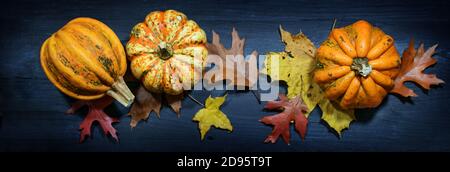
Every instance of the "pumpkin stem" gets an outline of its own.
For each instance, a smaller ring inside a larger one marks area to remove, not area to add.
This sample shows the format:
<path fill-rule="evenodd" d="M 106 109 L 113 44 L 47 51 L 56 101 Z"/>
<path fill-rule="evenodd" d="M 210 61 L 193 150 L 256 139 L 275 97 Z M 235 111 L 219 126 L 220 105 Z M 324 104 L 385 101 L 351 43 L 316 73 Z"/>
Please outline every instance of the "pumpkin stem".
<path fill-rule="evenodd" d="M 351 69 L 355 71 L 355 72 L 361 76 L 366 77 L 369 75 L 372 70 L 372 68 L 368 63 L 368 58 L 362 57 L 363 58 L 359 57 L 358 58 L 354 58 L 353 61 L 352 66 L 351 64 Z"/>
<path fill-rule="evenodd" d="M 159 51 L 159 57 L 164 60 L 166 60 L 170 58 L 171 56 L 172 58 L 173 53 L 171 45 L 166 43 L 167 42 L 162 42 L 158 45 Z"/>
<path fill-rule="evenodd" d="M 112 89 L 107 91 L 107 95 L 111 96 L 119 102 L 126 107 L 130 106 L 134 100 L 135 97 L 127 86 L 124 80 L 123 81 L 123 77 L 119 77 L 117 81 L 112 85 Z"/>

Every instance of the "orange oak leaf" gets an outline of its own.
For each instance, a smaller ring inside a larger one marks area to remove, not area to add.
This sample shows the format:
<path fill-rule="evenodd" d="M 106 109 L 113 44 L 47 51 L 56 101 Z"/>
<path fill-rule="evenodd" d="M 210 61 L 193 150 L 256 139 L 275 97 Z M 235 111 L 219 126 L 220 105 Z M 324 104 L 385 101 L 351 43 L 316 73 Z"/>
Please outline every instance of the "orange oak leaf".
<path fill-rule="evenodd" d="M 396 78 L 394 88 L 389 92 L 398 94 L 404 97 L 417 96 L 414 91 L 408 88 L 404 84 L 404 82 L 409 81 L 414 82 L 418 84 L 425 89 L 429 90 L 431 85 L 437 85 L 445 82 L 438 78 L 437 78 L 435 74 L 428 74 L 422 73 L 426 68 L 436 63 L 438 61 L 432 57 L 437 46 L 437 44 L 428 49 L 424 52 L 424 46 L 422 43 L 417 50 L 414 47 L 414 42 L 415 41 L 411 40 L 407 49 L 403 52 L 401 64 L 399 72 Z"/>
<path fill-rule="evenodd" d="M 160 114 L 160 110 L 162 106 L 162 96 L 163 94 L 169 106 L 176 112 L 177 116 L 180 116 L 181 102 L 183 96 L 182 94 L 178 95 L 173 95 L 154 93 L 148 91 L 141 85 L 137 90 L 135 94 L 136 98 L 128 114 L 131 118 L 130 126 L 133 128 L 136 127 L 139 121 L 148 119 L 150 112 L 154 111 L 159 119 Z"/>
<path fill-rule="evenodd" d="M 266 104 L 264 109 L 273 110 L 281 110 L 282 112 L 278 114 L 264 117 L 259 121 L 267 125 L 273 125 L 274 127 L 272 133 L 265 139 L 265 143 L 272 142 L 270 143 L 275 143 L 280 135 L 285 142 L 285 143 L 289 144 L 290 140 L 290 123 L 294 122 L 295 129 L 300 135 L 303 141 L 306 134 L 308 120 L 304 114 L 308 111 L 307 107 L 299 96 L 297 96 L 289 100 L 285 95 L 280 95 L 280 101 L 271 101 Z"/>
<path fill-rule="evenodd" d="M 230 49 L 226 49 L 220 41 L 219 35 L 213 31 L 213 35 L 212 42 L 207 44 L 208 53 L 210 54 L 208 61 L 214 63 L 216 67 L 210 70 L 216 70 L 213 76 L 208 80 L 209 84 L 213 84 L 219 81 L 228 80 L 230 85 L 241 87 L 252 87 L 256 83 L 258 71 L 257 70 L 257 64 L 256 62 L 258 54 L 256 51 L 253 51 L 246 61 L 245 59 L 244 52 L 245 39 L 241 39 L 238 34 L 238 33 L 234 27 L 232 33 L 232 44 Z M 219 57 L 217 59 L 211 57 Z M 215 55 L 217 56 L 210 56 Z"/>
<path fill-rule="evenodd" d="M 100 125 L 105 135 L 110 134 L 118 142 L 117 131 L 112 127 L 112 123 L 119 122 L 118 118 L 113 118 L 107 115 L 103 110 L 105 108 L 109 105 L 113 103 L 114 99 L 109 96 L 105 96 L 99 99 L 89 101 L 79 100 L 72 104 L 72 106 L 65 112 L 72 115 L 76 111 L 84 106 L 88 106 L 88 113 L 80 125 L 80 131 L 81 129 L 80 138 L 80 142 L 83 142 L 86 137 L 91 135 L 91 127 L 93 122 L 97 121 Z"/>

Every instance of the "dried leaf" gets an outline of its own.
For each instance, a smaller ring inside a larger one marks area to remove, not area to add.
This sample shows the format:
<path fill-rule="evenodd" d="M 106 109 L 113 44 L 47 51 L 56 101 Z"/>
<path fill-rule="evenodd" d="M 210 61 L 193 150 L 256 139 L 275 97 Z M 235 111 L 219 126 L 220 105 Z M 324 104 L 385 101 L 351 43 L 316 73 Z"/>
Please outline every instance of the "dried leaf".
<path fill-rule="evenodd" d="M 289 145 L 290 139 L 290 123 L 293 122 L 296 130 L 300 135 L 303 141 L 306 134 L 307 126 L 308 121 L 304 113 L 308 111 L 308 109 L 299 96 L 297 96 L 289 100 L 286 96 L 280 94 L 280 101 L 273 101 L 269 102 L 265 105 L 265 109 L 272 110 L 282 110 L 282 112 L 276 115 L 263 117 L 260 121 L 268 125 L 273 125 L 274 127 L 272 132 L 265 140 L 266 144 L 268 142 L 275 143 L 281 134 L 283 140 Z"/>
<path fill-rule="evenodd" d="M 105 135 L 110 134 L 118 142 L 117 131 L 112 127 L 112 124 L 120 121 L 116 118 L 109 117 L 103 110 L 105 108 L 113 102 L 112 98 L 108 96 L 104 96 L 104 97 L 96 100 L 88 101 L 79 100 L 72 104 L 71 108 L 66 111 L 66 113 L 72 114 L 79 109 L 85 105 L 89 107 L 88 113 L 83 121 L 80 125 L 80 131 L 81 129 L 80 138 L 80 142 L 83 142 L 86 137 L 91 135 L 91 127 L 93 122 L 97 121 L 100 125 Z"/>
<path fill-rule="evenodd" d="M 339 136 L 341 136 L 341 133 L 343 129 L 349 128 L 350 123 L 354 120 L 356 119 L 354 115 L 354 110 L 352 109 L 343 109 L 337 104 L 325 98 L 323 98 L 318 104 L 322 111 L 322 115 L 321 119 L 327 122 L 328 125 L 336 131 Z"/>
<path fill-rule="evenodd" d="M 162 95 L 157 93 L 153 93 L 148 91 L 141 85 L 135 94 L 136 98 L 128 114 L 131 118 L 130 126 L 133 128 L 142 120 L 148 120 L 149 115 L 152 111 L 156 112 L 158 119 L 160 115 L 160 110 L 162 106 Z M 183 96 L 182 94 L 174 96 L 165 94 L 164 96 L 171 108 L 175 111 L 178 116 L 180 115 L 181 103 Z"/>
<path fill-rule="evenodd" d="M 288 98 L 292 98 L 300 96 L 302 100 L 309 110 L 304 116 L 308 117 L 310 112 L 313 111 L 318 103 L 323 112 L 322 119 L 327 122 L 329 126 L 335 130 L 339 134 L 355 119 L 353 110 L 343 110 L 329 101 L 320 88 L 312 79 L 312 72 L 315 68 L 316 65 L 314 56 L 316 49 L 311 41 L 302 33 L 294 35 L 286 31 L 280 26 L 281 39 L 286 45 L 284 52 L 271 52 L 266 55 L 265 66 L 261 73 L 269 75 L 273 81 L 278 80 L 285 81 L 288 87 Z"/>
<path fill-rule="evenodd" d="M 324 96 L 319 86 L 312 81 L 311 72 L 313 68 L 312 65 L 314 61 L 312 57 L 308 56 L 303 52 L 303 56 L 291 56 L 285 52 L 272 52 L 266 55 L 265 64 L 265 69 L 261 72 L 265 73 L 271 77 L 272 81 L 278 80 L 285 81 L 287 85 L 288 89 L 288 96 L 290 99 L 299 95 L 310 110 L 305 114 L 308 118 L 310 112 L 313 110 L 316 105 Z"/>
<path fill-rule="evenodd" d="M 308 39 L 306 35 L 305 35 L 301 32 L 295 35 L 293 35 L 282 28 L 282 26 L 279 26 L 280 35 L 282 40 L 286 46 L 285 51 L 296 57 L 300 57 L 305 56 L 302 54 L 306 54 L 310 57 L 314 57 L 315 55 L 316 49 L 313 43 Z"/>
<path fill-rule="evenodd" d="M 137 123 L 141 120 L 147 120 L 151 112 L 154 111 L 158 117 L 160 116 L 161 102 L 161 96 L 160 94 L 148 92 L 141 84 L 136 93 L 136 98 L 129 112 L 129 116 L 131 116 L 131 120 L 130 125 L 132 128 L 136 127 Z"/>
<path fill-rule="evenodd" d="M 257 80 L 257 66 L 256 59 L 258 55 L 257 51 L 253 51 L 249 59 L 245 61 L 244 51 L 245 39 L 240 38 L 237 31 L 233 27 L 232 36 L 232 44 L 230 49 L 226 49 L 220 42 L 220 38 L 218 34 L 213 31 L 213 35 L 212 42 L 207 44 L 207 48 L 210 55 L 217 55 L 222 61 L 222 63 L 217 63 L 215 68 L 211 69 L 216 71 L 214 76 L 208 82 L 211 84 L 217 83 L 218 81 L 229 80 L 231 85 L 242 87 L 250 87 L 254 86 Z M 246 70 L 242 70 L 241 66 Z"/>
<path fill-rule="evenodd" d="M 213 98 L 210 96 L 208 97 L 205 104 L 205 108 L 201 109 L 194 115 L 193 120 L 193 121 L 197 121 L 199 124 L 199 128 L 201 135 L 201 139 L 204 140 L 206 134 L 209 130 L 211 126 L 218 128 L 227 130 L 231 132 L 233 129 L 231 123 L 225 114 L 221 111 L 219 109 L 226 99 L 226 95 L 222 97 L 219 97 Z"/>
<path fill-rule="evenodd" d="M 284 52 L 271 52 L 266 55 L 265 63 L 265 67 L 261 72 L 270 76 L 272 80 L 280 80 L 285 81 L 288 87 L 288 97 L 292 98 L 299 94 L 309 110 L 306 114 L 307 117 L 316 105 L 323 97 L 320 87 L 312 81 L 312 71 L 314 70 L 315 66 L 314 54 L 316 50 L 312 42 L 302 33 L 298 33 L 296 36 L 284 30 L 280 25 L 280 32 L 282 41 L 284 42 L 286 46 Z"/>
<path fill-rule="evenodd" d="M 415 41 L 411 40 L 407 49 L 403 53 L 402 60 L 399 73 L 395 80 L 395 84 L 393 90 L 392 88 L 391 93 L 396 93 L 404 97 L 417 96 L 414 91 L 408 88 L 404 84 L 404 82 L 409 81 L 414 82 L 418 84 L 425 89 L 429 90 L 431 85 L 437 85 L 445 82 L 438 78 L 433 74 L 427 74 L 423 73 L 424 70 L 438 61 L 432 57 L 435 51 L 437 44 L 428 49 L 424 52 L 424 46 L 422 43 L 416 51 L 414 47 L 414 42 Z"/>
<path fill-rule="evenodd" d="M 165 94 L 165 96 L 166 100 L 169 105 L 176 113 L 178 117 L 180 116 L 181 102 L 181 101 L 183 98 L 183 94 L 177 95 L 171 95 Z"/>

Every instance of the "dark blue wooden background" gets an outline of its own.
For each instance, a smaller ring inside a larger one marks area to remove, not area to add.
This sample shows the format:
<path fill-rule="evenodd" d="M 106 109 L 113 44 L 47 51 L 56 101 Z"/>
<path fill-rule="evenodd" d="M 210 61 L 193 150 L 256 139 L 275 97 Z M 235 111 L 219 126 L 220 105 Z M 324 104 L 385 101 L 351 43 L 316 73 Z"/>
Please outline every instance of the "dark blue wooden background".
<path fill-rule="evenodd" d="M 246 49 L 247 53 L 255 49 L 262 54 L 269 51 L 282 51 L 284 47 L 279 38 L 278 26 L 281 25 L 291 32 L 303 31 L 317 45 L 326 38 L 334 17 L 338 20 L 337 27 L 347 25 L 359 19 L 365 19 L 378 26 L 394 37 L 399 51 L 403 51 L 411 37 L 425 43 L 426 47 L 439 43 L 436 56 L 438 64 L 427 70 L 450 82 L 450 65 L 449 56 L 450 40 L 449 1 L 402 1 L 398 0 L 376 1 L 346 1 L 342 0 L 324 1 L 246 1 L 242 0 L 212 1 L 110 1 L 106 0 L 34 1 L 15 1 L 1 4 L 0 52 L 0 151 L 450 151 L 450 114 L 449 109 L 450 91 L 447 85 L 435 87 L 429 91 L 424 91 L 412 84 L 407 84 L 420 96 L 407 100 L 391 95 L 387 97 L 381 107 L 375 110 L 359 110 L 356 122 L 352 123 L 349 130 L 345 131 L 340 139 L 320 119 L 320 111 L 316 109 L 311 116 L 306 140 L 302 142 L 296 133 L 292 135 L 291 145 L 287 145 L 280 140 L 275 144 L 264 144 L 263 141 L 272 128 L 257 122 L 261 117 L 275 113 L 262 110 L 264 104 L 259 104 L 250 92 L 230 92 L 227 100 L 222 109 L 229 117 L 235 129 L 231 134 L 222 130 L 212 129 L 205 140 L 201 142 L 196 123 L 191 120 L 195 112 L 202 108 L 189 99 L 183 101 L 182 117 L 178 119 L 168 107 L 163 107 L 160 120 L 153 113 L 147 123 L 141 123 L 133 131 L 129 126 L 130 119 L 124 115 L 129 111 L 117 103 L 107 110 L 110 114 L 121 117 L 121 122 L 113 126 L 119 131 L 120 143 L 114 143 L 109 137 L 105 137 L 98 126 L 93 127 L 93 137 L 88 139 L 82 144 L 78 143 L 79 135 L 78 126 L 87 110 L 79 112 L 74 116 L 63 114 L 72 100 L 62 94 L 48 81 L 40 67 L 39 60 L 39 49 L 44 40 L 71 19 L 81 16 L 97 18 L 111 27 L 116 33 L 123 43 L 127 42 L 130 30 L 137 23 L 143 20 L 147 13 L 156 10 L 175 9 L 183 12 L 190 18 L 198 22 L 211 39 L 211 31 L 214 30 L 220 34 L 224 43 L 229 46 L 231 27 L 236 27 L 242 36 L 247 38 Z M 203 101 L 209 94 L 222 95 L 221 91 L 195 91 L 193 95 Z"/>

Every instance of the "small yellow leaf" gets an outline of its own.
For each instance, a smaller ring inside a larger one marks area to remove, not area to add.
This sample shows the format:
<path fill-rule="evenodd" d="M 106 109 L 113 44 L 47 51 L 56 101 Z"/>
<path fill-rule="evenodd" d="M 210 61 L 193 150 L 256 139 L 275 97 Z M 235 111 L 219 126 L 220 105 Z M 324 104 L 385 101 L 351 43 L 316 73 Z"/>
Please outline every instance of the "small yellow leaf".
<path fill-rule="evenodd" d="M 227 130 L 231 132 L 233 129 L 231 123 L 227 117 L 223 112 L 219 110 L 220 107 L 224 102 L 226 98 L 226 94 L 225 96 L 221 97 L 212 98 L 211 96 L 208 97 L 205 104 L 206 107 L 198 111 L 193 118 L 193 121 L 195 121 L 199 122 L 199 129 L 201 134 L 201 138 L 203 141 L 206 134 L 209 130 L 211 126 L 218 128 Z"/>

